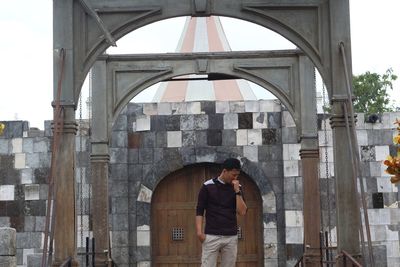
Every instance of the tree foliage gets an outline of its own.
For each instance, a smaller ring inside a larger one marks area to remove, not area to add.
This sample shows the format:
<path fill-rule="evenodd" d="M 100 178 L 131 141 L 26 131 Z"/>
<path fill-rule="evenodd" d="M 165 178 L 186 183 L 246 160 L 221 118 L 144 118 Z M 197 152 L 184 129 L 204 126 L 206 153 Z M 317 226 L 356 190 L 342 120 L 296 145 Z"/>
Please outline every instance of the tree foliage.
<path fill-rule="evenodd" d="M 355 108 L 355 112 L 359 112 L 369 114 L 376 114 L 384 112 L 393 111 L 394 109 L 390 102 L 390 98 L 388 94 L 388 89 L 393 90 L 393 83 L 397 78 L 397 76 L 393 74 L 393 69 L 388 69 L 383 75 L 372 73 L 368 71 L 363 74 L 357 76 L 353 76 L 353 92 L 355 96 L 354 106 Z"/>

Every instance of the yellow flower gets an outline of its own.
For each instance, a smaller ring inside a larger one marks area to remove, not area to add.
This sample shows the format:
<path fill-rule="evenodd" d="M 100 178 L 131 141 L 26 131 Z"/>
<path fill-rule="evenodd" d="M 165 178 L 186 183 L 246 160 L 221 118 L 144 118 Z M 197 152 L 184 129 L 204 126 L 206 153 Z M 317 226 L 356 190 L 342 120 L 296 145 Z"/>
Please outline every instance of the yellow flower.
<path fill-rule="evenodd" d="M 393 138 L 394 145 L 395 144 L 400 144 L 400 134 L 396 136 Z"/>
<path fill-rule="evenodd" d="M 5 127 L 5 124 L 1 123 L 0 124 L 0 135 L 2 135 L 4 131 Z"/>

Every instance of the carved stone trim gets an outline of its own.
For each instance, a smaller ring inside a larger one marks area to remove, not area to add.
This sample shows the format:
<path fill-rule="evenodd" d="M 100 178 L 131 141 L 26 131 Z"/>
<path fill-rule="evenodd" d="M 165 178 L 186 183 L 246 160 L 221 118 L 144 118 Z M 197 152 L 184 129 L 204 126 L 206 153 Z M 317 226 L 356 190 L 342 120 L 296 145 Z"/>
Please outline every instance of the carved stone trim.
<path fill-rule="evenodd" d="M 300 153 L 299 151 L 300 156 L 302 159 L 305 158 L 319 158 L 319 149 L 300 149 Z"/>

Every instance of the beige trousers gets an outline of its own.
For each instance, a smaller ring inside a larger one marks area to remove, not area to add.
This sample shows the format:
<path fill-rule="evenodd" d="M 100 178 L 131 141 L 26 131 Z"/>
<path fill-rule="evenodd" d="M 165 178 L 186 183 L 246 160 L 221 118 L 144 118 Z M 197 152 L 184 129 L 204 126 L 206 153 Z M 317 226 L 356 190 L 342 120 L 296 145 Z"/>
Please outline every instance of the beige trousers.
<path fill-rule="evenodd" d="M 202 262 L 201 267 L 216 267 L 217 263 L 217 259 L 220 252 L 221 254 L 221 263 L 220 267 L 231 267 L 235 266 L 237 254 L 237 247 L 238 239 L 237 235 L 233 236 L 211 235 L 207 234 L 205 240 L 202 245 Z"/>

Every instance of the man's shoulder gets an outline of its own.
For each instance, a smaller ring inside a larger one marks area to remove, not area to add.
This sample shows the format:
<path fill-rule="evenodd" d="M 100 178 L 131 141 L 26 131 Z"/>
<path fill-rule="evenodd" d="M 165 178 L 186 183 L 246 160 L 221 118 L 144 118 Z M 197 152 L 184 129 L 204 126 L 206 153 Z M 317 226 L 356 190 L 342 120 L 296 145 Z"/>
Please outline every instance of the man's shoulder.
<path fill-rule="evenodd" d="M 210 179 L 204 182 L 203 185 L 206 186 L 215 185 L 215 183 L 214 178 L 212 179 Z"/>

